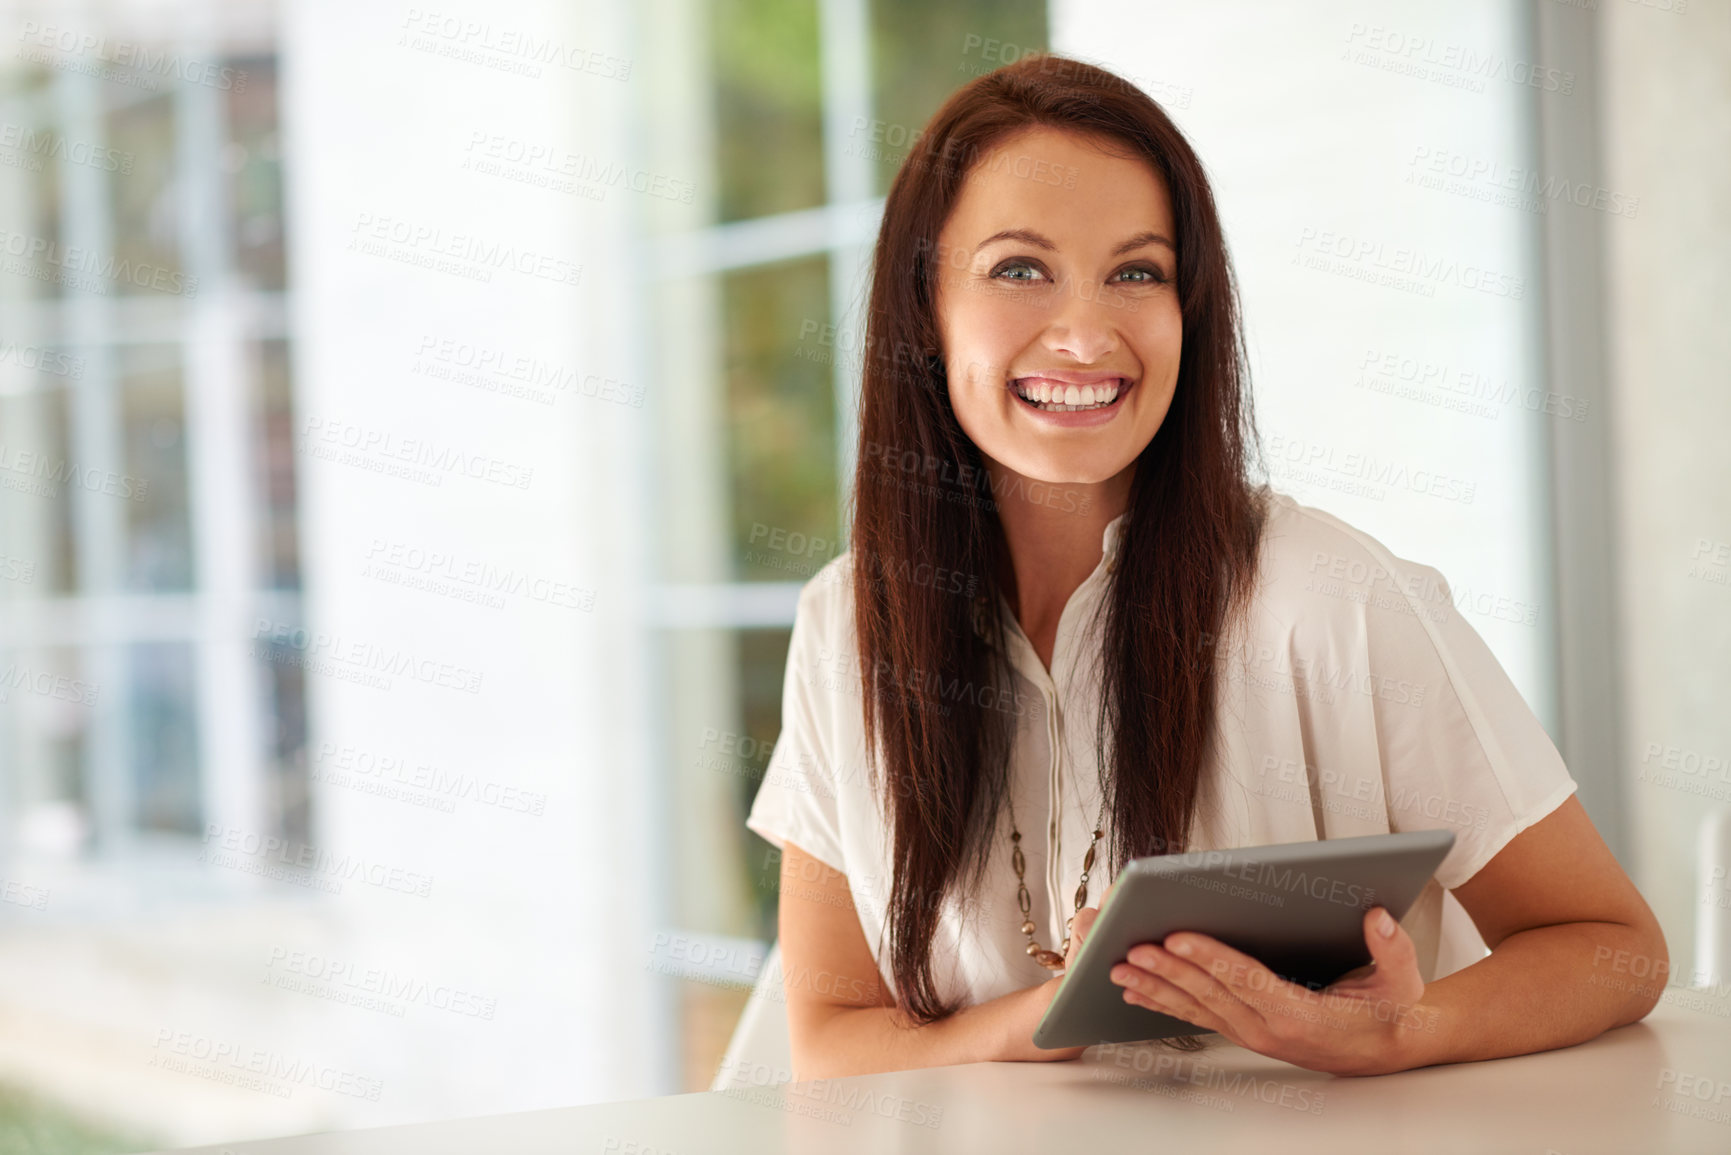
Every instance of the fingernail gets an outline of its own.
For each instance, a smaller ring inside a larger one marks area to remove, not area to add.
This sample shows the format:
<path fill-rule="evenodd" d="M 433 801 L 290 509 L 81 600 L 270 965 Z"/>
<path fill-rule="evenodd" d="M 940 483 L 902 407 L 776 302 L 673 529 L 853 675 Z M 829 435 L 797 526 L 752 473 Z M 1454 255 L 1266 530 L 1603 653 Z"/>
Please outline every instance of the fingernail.
<path fill-rule="evenodd" d="M 1384 937 L 1391 937 L 1395 929 L 1395 923 L 1388 911 L 1385 909 L 1380 912 L 1377 928 Z"/>
<path fill-rule="evenodd" d="M 1192 946 L 1188 940 L 1179 940 L 1168 947 L 1173 953 L 1186 957 L 1190 956 L 1192 952 Z"/>

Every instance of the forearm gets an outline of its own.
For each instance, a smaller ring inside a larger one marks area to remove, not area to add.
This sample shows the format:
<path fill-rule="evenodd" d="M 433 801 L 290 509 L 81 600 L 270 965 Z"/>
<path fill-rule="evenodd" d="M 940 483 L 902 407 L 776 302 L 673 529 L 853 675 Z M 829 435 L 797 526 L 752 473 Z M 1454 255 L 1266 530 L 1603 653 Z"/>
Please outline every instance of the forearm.
<path fill-rule="evenodd" d="M 946 1018 L 921 1026 L 914 1026 L 899 1007 L 836 1008 L 794 1044 L 794 1079 L 826 1078 L 994 1060 L 1038 1058 L 1042 1054 L 1027 1040 L 1018 1040 L 1015 1024 L 1035 1021 L 1051 995 L 1046 983 L 962 1009 Z"/>
<path fill-rule="evenodd" d="M 1611 1028 L 1638 1021 L 1656 1005 L 1668 975 L 1666 948 L 1658 928 L 1603 922 L 1575 922 L 1530 929 L 1509 936 L 1485 959 L 1428 985 L 1416 1014 L 1405 1020 L 1411 1025 L 1402 1032 L 1408 1067 L 1499 1058 L 1582 1043 Z"/>

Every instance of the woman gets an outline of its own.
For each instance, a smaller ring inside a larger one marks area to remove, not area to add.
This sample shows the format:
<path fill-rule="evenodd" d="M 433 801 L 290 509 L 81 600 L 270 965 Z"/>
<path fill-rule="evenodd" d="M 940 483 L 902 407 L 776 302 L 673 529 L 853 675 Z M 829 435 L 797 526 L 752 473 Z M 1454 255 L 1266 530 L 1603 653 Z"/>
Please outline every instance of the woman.
<path fill-rule="evenodd" d="M 871 287 L 851 549 L 802 591 L 788 660 L 782 734 L 747 825 L 783 849 L 780 930 L 795 1076 L 805 1078 L 993 1059 L 1066 1059 L 1082 1050 L 1038 1050 L 1030 1037 L 1095 914 L 1101 874 L 1145 855 L 1447 826 L 1457 841 L 1424 894 L 1399 924 L 1377 907 L 1363 921 L 1372 964 L 1318 995 L 1289 985 L 1219 942 L 1191 933 L 1137 946 L 1113 973 L 1127 1001 L 1176 1015 L 1250 1049 L 1320 1071 L 1365 1075 L 1567 1046 L 1646 1015 L 1660 990 L 1606 982 L 1594 965 L 1625 950 L 1665 970 L 1665 943 L 1653 915 L 1598 836 L 1552 743 L 1430 567 L 1398 559 L 1365 533 L 1249 481 L 1253 435 L 1235 289 L 1210 189 L 1195 154 L 1152 99 L 1111 74 L 1069 59 L 1032 56 L 965 85 L 937 114 L 888 193 Z"/>

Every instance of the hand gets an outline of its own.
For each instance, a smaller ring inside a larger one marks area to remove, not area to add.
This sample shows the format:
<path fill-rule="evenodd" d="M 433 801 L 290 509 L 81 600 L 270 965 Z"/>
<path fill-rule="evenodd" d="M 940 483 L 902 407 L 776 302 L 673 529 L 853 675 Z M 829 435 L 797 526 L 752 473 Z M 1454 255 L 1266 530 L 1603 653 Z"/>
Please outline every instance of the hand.
<path fill-rule="evenodd" d="M 1112 968 L 1112 980 L 1125 988 L 1125 1000 L 1217 1032 L 1245 1048 L 1313 1070 L 1346 1075 L 1389 1073 L 1416 1065 L 1407 1055 L 1413 1031 L 1434 1030 L 1435 1012 L 1418 1006 L 1425 990 L 1411 938 L 1382 907 L 1367 911 L 1362 928 L 1373 960 L 1319 992 L 1285 981 L 1254 959 L 1208 936 L 1187 932 L 1168 935 L 1162 944 L 1140 943 L 1129 949 L 1128 961 Z"/>
<path fill-rule="evenodd" d="M 1064 969 L 1051 979 L 1010 997 L 1028 996 L 1026 1003 L 1019 1005 L 1009 1024 L 1011 1035 L 1004 1057 L 1008 1059 L 1030 1061 L 1064 1061 L 1078 1058 L 1087 1049 L 1086 1045 L 1067 1048 L 1046 1049 L 1037 1047 L 1032 1041 L 1032 1036 L 1067 973 L 1100 911 L 1100 907 L 1084 907 L 1074 915 L 1070 930 L 1070 944 L 1066 953 Z M 1102 908 L 1111 890 L 1110 884 L 1100 899 Z"/>
<path fill-rule="evenodd" d="M 1103 893 L 1098 907 L 1085 907 L 1078 910 L 1074 916 L 1070 929 L 1070 941 L 1060 976 L 1066 974 L 1076 958 L 1086 937 L 1100 913 L 1116 881 L 1108 885 Z"/>

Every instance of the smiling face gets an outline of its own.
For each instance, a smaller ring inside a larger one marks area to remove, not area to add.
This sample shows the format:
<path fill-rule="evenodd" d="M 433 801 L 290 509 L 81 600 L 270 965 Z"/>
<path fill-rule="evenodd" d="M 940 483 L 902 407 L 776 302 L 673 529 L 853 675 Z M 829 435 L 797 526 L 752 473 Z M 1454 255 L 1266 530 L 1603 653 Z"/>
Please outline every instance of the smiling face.
<path fill-rule="evenodd" d="M 1158 431 L 1173 396 L 1180 360 L 1182 324 L 1177 287 L 1177 238 L 1164 182 L 1146 161 L 1132 157 L 1117 142 L 1040 126 L 1007 136 L 971 170 L 938 239 L 937 314 L 952 406 L 965 433 L 993 465 L 1048 483 L 1090 484 L 1110 480 L 1129 468 Z"/>

